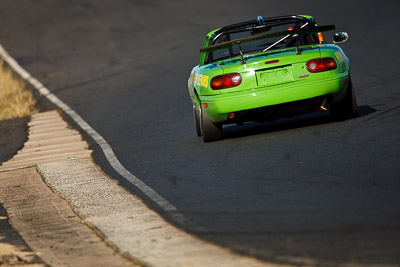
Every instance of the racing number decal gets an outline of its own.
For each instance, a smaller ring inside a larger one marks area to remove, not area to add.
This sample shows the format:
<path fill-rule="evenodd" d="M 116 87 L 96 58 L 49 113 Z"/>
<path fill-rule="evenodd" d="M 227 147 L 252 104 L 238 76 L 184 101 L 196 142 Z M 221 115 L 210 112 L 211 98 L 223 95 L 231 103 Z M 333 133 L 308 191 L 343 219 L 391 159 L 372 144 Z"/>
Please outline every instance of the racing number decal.
<path fill-rule="evenodd" d="M 209 83 L 209 76 L 196 73 L 195 71 L 190 77 L 189 83 L 191 87 L 194 85 L 195 85 L 207 88 Z"/>
<path fill-rule="evenodd" d="M 209 77 L 210 76 L 199 74 L 198 74 L 196 78 L 197 78 L 196 80 L 196 84 L 197 86 L 208 87 Z"/>

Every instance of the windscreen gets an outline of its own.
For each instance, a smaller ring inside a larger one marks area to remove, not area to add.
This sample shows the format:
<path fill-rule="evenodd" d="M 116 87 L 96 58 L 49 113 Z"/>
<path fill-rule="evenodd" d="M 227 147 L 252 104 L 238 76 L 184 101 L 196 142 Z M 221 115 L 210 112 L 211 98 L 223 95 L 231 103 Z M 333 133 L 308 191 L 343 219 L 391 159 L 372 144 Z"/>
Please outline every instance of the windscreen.
<path fill-rule="evenodd" d="M 241 48 L 243 54 L 256 53 L 264 51 L 274 50 L 288 48 L 297 46 L 297 41 L 299 42 L 299 46 L 303 45 L 318 44 L 318 37 L 314 34 L 301 34 L 298 38 L 291 36 L 282 36 L 256 40 L 250 42 L 242 43 Z M 288 22 L 281 22 L 270 25 L 268 25 L 257 27 L 234 30 L 223 32 L 216 36 L 210 45 L 218 44 L 233 40 L 250 37 L 257 35 L 281 32 L 291 30 L 296 30 L 310 27 L 307 21 L 292 21 Z M 241 55 L 240 54 L 239 46 L 235 45 L 234 46 L 220 50 L 207 53 L 207 63 L 209 63 L 234 57 Z"/>

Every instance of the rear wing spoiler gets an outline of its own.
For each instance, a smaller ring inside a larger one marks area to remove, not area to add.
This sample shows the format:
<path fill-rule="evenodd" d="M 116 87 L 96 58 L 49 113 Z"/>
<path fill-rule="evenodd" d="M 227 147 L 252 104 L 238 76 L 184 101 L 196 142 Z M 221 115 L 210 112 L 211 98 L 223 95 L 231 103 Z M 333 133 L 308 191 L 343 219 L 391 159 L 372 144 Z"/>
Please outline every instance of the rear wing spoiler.
<path fill-rule="evenodd" d="M 200 50 L 201 53 L 208 52 L 216 51 L 231 47 L 235 45 L 240 45 L 240 44 L 249 42 L 257 40 L 269 38 L 289 35 L 304 34 L 310 34 L 329 31 L 334 30 L 336 29 L 335 25 L 328 25 L 324 26 L 317 26 L 315 27 L 296 30 L 284 31 L 274 33 L 257 35 L 255 36 L 249 37 L 233 40 L 218 44 L 202 48 Z"/>

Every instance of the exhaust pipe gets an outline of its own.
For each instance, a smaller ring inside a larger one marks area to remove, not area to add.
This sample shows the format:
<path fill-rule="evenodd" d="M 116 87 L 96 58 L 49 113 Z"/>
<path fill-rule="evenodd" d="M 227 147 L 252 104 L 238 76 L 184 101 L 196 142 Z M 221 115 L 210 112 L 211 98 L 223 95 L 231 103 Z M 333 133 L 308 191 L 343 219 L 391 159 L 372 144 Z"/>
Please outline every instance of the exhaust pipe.
<path fill-rule="evenodd" d="M 326 96 L 328 97 L 325 97 L 320 106 L 320 111 L 327 111 L 330 107 L 332 103 L 332 97 L 330 96 Z"/>

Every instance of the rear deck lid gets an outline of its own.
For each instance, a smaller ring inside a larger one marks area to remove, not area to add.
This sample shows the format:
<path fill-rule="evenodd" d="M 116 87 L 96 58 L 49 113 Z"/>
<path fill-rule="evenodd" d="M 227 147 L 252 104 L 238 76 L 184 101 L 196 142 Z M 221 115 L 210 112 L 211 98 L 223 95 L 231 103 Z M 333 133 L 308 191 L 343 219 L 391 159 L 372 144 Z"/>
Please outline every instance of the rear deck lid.
<path fill-rule="evenodd" d="M 267 88 L 272 86 L 297 82 L 308 76 L 308 72 L 305 64 L 311 59 L 320 57 L 320 50 L 318 45 L 314 45 L 307 47 L 303 47 L 300 55 L 297 55 L 295 50 L 283 51 L 275 51 L 261 55 L 247 56 L 245 64 L 241 64 L 240 60 L 231 61 L 227 61 L 220 64 L 224 73 L 239 73 L 242 77 L 242 83 L 240 86 L 228 89 L 221 90 L 221 93 L 226 93 L 244 90 L 249 90 Z"/>

